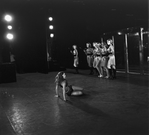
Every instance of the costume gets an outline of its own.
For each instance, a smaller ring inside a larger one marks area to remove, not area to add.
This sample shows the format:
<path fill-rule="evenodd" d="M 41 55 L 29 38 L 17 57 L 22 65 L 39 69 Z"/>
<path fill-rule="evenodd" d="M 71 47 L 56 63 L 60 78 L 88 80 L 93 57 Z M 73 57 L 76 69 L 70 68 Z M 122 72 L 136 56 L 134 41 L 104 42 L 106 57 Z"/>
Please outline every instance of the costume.
<path fill-rule="evenodd" d="M 101 59 L 101 67 L 107 67 L 107 65 L 108 59 L 109 59 L 107 50 L 105 46 L 101 49 L 102 58 Z"/>
<path fill-rule="evenodd" d="M 72 53 L 74 57 L 74 61 L 73 66 L 75 67 L 77 74 L 78 72 L 78 67 L 79 63 L 78 50 L 77 49 L 73 49 Z"/>
<path fill-rule="evenodd" d="M 68 85 L 68 83 L 66 79 L 62 79 L 64 80 L 62 81 L 58 83 L 57 83 L 59 87 L 60 85 L 61 89 L 62 87 L 61 83 L 64 82 L 66 83 L 65 89 L 65 93 L 69 96 L 71 96 L 71 94 L 73 91 L 72 85 Z"/>
<path fill-rule="evenodd" d="M 109 58 L 107 65 L 108 70 L 109 68 L 110 77 L 116 78 L 116 66 L 115 61 L 114 48 L 112 44 L 110 44 L 109 48 L 107 50 L 109 54 L 108 56 Z M 113 76 L 112 74 L 113 72 Z"/>
<path fill-rule="evenodd" d="M 74 61 L 74 65 L 73 63 L 74 67 L 78 67 L 79 61 L 78 52 L 75 48 L 73 51 Z"/>
<path fill-rule="evenodd" d="M 72 85 L 70 85 L 66 87 L 66 92 L 65 93 L 69 96 L 71 96 L 71 94 L 73 91 Z"/>
<path fill-rule="evenodd" d="M 93 72 L 93 48 L 89 47 L 84 50 L 84 51 L 86 55 L 88 67 L 89 67 L 91 72 L 89 73 L 92 74 Z"/>
<path fill-rule="evenodd" d="M 109 54 L 108 58 L 109 56 L 109 59 L 107 65 L 108 69 L 115 68 L 113 69 L 117 68 L 115 66 L 115 62 L 114 49 L 113 45 L 110 45 L 108 49 L 108 52 L 112 54 Z"/>
<path fill-rule="evenodd" d="M 93 67 L 96 68 L 100 76 L 100 71 L 99 67 L 101 62 L 101 57 L 102 59 L 101 54 L 101 50 L 98 48 L 100 47 L 96 48 L 93 50 L 94 59 L 93 63 Z"/>

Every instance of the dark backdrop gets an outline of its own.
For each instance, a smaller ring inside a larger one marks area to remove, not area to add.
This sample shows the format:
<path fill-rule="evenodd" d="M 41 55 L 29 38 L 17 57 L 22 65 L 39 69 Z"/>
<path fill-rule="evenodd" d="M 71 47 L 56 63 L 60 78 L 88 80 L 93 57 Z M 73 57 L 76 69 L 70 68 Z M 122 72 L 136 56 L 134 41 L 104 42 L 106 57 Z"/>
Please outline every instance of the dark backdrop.
<path fill-rule="evenodd" d="M 40 72 L 47 73 L 48 69 L 46 58 L 46 34 L 47 18 L 51 15 L 54 19 L 53 23 L 54 27 L 54 32 L 55 36 L 53 40 L 52 50 L 54 59 L 63 66 L 72 67 L 72 57 L 69 51 L 70 51 L 72 45 L 77 44 L 79 49 L 80 55 L 81 67 L 86 67 L 86 60 L 83 51 L 86 42 L 100 42 L 100 38 L 103 33 L 111 31 L 115 31 L 121 29 L 135 26 L 148 25 L 148 12 L 147 8 L 148 2 L 145 0 L 140 1 L 126 0 L 117 1 L 117 0 L 108 1 L 104 0 L 98 1 L 100 0 L 88 1 L 90 0 L 75 1 L 71 0 L 69 1 L 65 0 L 61 1 L 53 0 L 49 1 L 43 0 L 42 1 L 38 0 L 0 0 L 0 14 L 1 18 L 0 27 L 0 61 L 7 62 L 9 61 L 9 45 L 11 46 L 11 50 L 15 55 L 17 67 L 18 72 L 22 73 L 25 72 Z M 15 37 L 11 44 L 4 38 L 4 34 L 6 31 L 6 23 L 2 19 L 4 13 L 10 13 L 14 16 L 14 20 L 12 24 L 14 28 L 13 31 L 15 33 Z"/>

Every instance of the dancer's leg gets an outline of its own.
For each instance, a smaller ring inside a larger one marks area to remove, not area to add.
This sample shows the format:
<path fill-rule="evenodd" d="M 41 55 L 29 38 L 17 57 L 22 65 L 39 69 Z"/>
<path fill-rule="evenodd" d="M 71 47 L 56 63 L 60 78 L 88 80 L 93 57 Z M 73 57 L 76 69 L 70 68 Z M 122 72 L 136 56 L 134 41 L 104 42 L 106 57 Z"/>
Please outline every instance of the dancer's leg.
<path fill-rule="evenodd" d="M 78 96 L 83 94 L 83 92 L 81 91 L 73 91 L 71 94 L 71 95 Z"/>
<path fill-rule="evenodd" d="M 81 87 L 76 86 L 72 86 L 72 89 L 75 90 L 83 90 L 83 88 Z"/>

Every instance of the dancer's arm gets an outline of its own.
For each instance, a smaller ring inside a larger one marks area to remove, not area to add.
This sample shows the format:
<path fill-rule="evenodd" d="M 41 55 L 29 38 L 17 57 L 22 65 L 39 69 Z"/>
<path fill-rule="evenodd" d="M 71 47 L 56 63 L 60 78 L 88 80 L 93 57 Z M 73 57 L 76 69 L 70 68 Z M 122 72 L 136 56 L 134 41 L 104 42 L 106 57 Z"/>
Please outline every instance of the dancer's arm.
<path fill-rule="evenodd" d="M 63 100 L 66 101 L 66 92 L 65 94 L 66 88 L 66 82 L 64 82 L 60 85 L 62 85 L 63 93 Z"/>
<path fill-rule="evenodd" d="M 58 91 L 58 87 L 59 87 L 57 83 L 55 89 L 56 93 L 55 97 L 59 97 Z"/>

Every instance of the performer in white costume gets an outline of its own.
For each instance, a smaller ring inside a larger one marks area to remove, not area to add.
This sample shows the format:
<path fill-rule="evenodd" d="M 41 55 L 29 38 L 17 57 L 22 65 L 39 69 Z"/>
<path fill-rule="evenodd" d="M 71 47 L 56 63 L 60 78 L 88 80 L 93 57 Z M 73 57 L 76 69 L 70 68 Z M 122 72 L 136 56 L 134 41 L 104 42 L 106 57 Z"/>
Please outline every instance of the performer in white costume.
<path fill-rule="evenodd" d="M 72 55 L 73 53 L 74 59 L 73 65 L 76 70 L 77 73 L 80 73 L 78 71 L 79 59 L 77 47 L 76 45 L 71 46 L 73 47 L 73 51 L 71 51 Z"/>
<path fill-rule="evenodd" d="M 102 44 L 102 50 L 101 48 L 102 52 L 101 50 L 102 56 L 101 65 L 101 69 L 103 77 L 108 78 L 109 78 L 109 72 L 107 67 L 107 63 L 109 58 L 108 59 L 107 45 L 104 41 Z M 103 74 L 106 73 L 105 75 Z"/>
<path fill-rule="evenodd" d="M 109 69 L 109 74 L 110 76 L 108 77 L 112 78 L 116 78 L 116 69 L 115 56 L 113 42 L 111 39 L 108 39 L 107 42 L 108 46 L 109 46 L 107 50 L 109 54 L 108 56 L 109 58 L 107 65 L 108 71 Z"/>
<path fill-rule="evenodd" d="M 102 76 L 100 67 L 101 61 L 102 56 L 101 58 L 101 52 L 100 43 L 93 43 L 93 45 L 95 48 L 93 51 L 94 58 L 93 65 L 94 68 L 97 69 L 98 73 L 98 77 L 101 77 Z"/>

